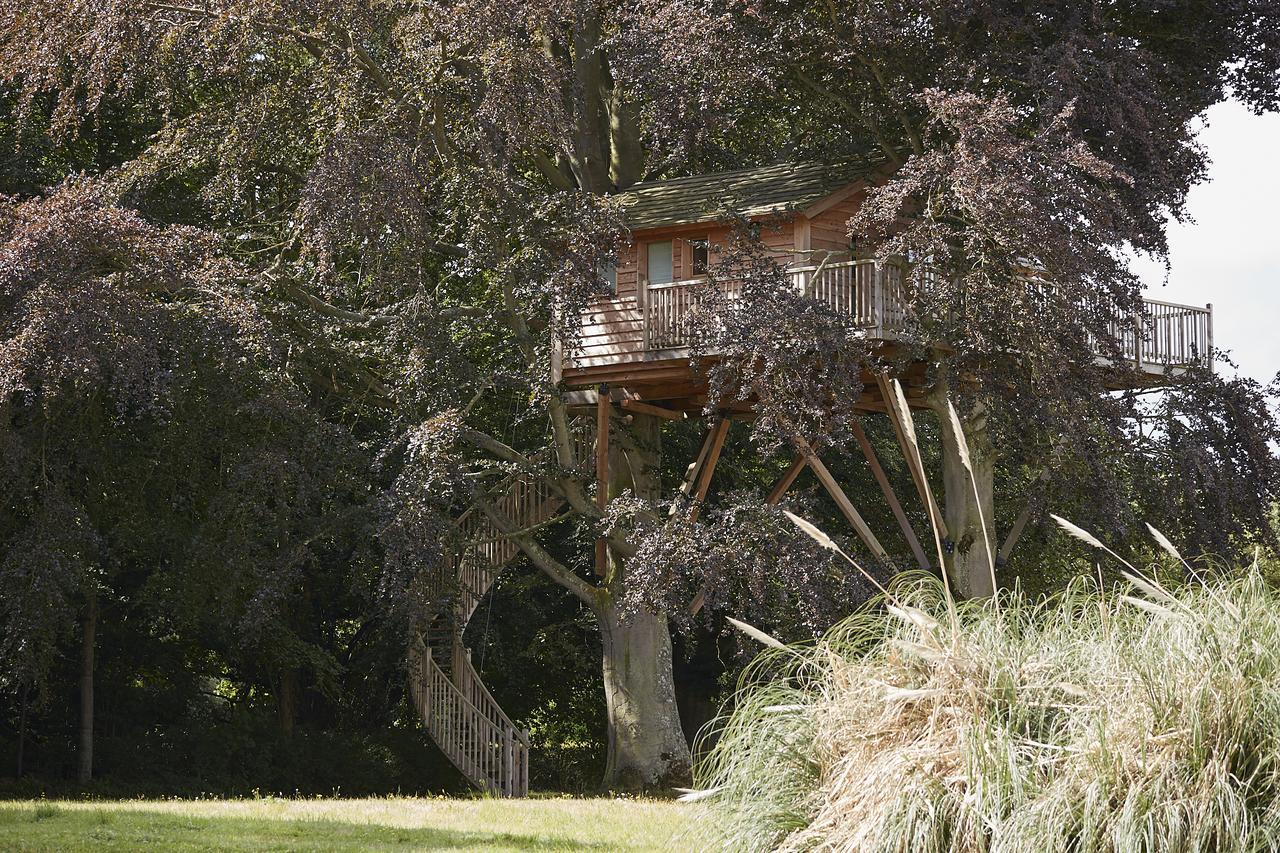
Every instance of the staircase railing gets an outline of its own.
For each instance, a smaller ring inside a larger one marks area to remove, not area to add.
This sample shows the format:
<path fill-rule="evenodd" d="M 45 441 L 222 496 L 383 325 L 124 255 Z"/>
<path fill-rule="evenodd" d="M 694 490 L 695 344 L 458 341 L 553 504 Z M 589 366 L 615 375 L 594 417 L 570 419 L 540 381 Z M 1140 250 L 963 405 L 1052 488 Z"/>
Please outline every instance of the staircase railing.
<path fill-rule="evenodd" d="M 447 559 L 438 577 L 425 579 L 429 593 L 450 603 L 427 628 L 432 647 L 417 642 L 410 651 L 411 694 L 416 709 L 430 735 L 448 758 L 476 788 L 501 796 L 525 796 L 528 792 L 528 736 L 507 716 L 481 680 L 461 639 L 463 630 L 502 571 L 519 552 L 519 546 L 502 534 L 484 513 L 472 509 L 456 522 L 464 544 L 461 554 Z M 552 519 L 565 502 L 537 475 L 527 474 L 510 478 L 495 505 L 518 529 L 527 529 Z M 594 439 L 590 435 L 574 434 L 571 454 L 575 465 L 592 455 Z"/>
<path fill-rule="evenodd" d="M 510 797 L 522 797 L 528 795 L 528 763 L 529 745 L 527 733 L 516 727 L 482 684 L 466 656 L 455 662 L 455 678 L 466 686 L 462 689 L 439 666 L 424 647 L 415 647 L 412 663 L 411 692 L 416 709 L 432 738 L 449 759 L 471 783 L 491 794 Z"/>

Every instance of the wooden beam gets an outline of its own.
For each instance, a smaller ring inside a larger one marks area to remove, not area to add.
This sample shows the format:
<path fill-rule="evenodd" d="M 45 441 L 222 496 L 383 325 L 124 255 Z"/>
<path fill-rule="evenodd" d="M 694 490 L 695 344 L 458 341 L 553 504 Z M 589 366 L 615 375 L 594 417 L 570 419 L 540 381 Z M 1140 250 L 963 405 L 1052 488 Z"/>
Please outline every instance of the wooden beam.
<path fill-rule="evenodd" d="M 730 418 L 722 416 L 718 418 L 709 435 L 710 445 L 707 457 L 698 476 L 698 481 L 694 496 L 689 518 L 691 522 L 697 520 L 702 505 L 708 492 L 712 477 L 731 423 Z"/>
<path fill-rule="evenodd" d="M 996 560 L 998 566 L 1003 566 L 1007 561 L 1009 555 L 1018 542 L 1030 519 L 1033 507 L 1033 500 L 1029 499 L 1010 530 L 1004 542 L 997 553 Z"/>
<path fill-rule="evenodd" d="M 698 480 L 698 475 L 708 456 L 714 439 L 715 429 L 709 429 L 705 435 L 697 457 L 688 466 L 683 480 L 678 492 L 680 496 L 687 496 L 691 495 Z M 669 517 L 674 516 L 677 510 L 678 502 L 674 500 L 669 510 Z"/>
<path fill-rule="evenodd" d="M 622 409 L 635 413 L 651 415 L 669 420 L 683 420 L 687 418 L 687 414 L 682 411 L 677 411 L 667 408 L 631 399 L 623 399 L 620 404 Z"/>
<path fill-rule="evenodd" d="M 896 395 L 886 374 L 877 372 L 875 376 L 885 404 L 885 408 L 892 424 L 899 444 L 922 502 L 931 520 L 943 539 L 949 539 L 949 532 L 946 526 L 944 517 L 928 486 L 925 473 L 915 452 L 911 449 L 915 442 L 909 435 L 904 413 L 900 412 Z"/>
<path fill-rule="evenodd" d="M 809 466 L 862 540 L 876 557 L 888 561 L 888 554 L 825 465 L 820 459 L 806 440 L 797 436 L 793 440 L 798 449 L 806 458 Z"/>
<path fill-rule="evenodd" d="M 777 480 L 766 498 L 766 505 L 774 505 L 778 503 L 808 464 L 807 458 L 801 453 L 797 453 L 796 457 L 788 470 Z"/>
<path fill-rule="evenodd" d="M 596 474 L 597 482 L 596 505 L 602 512 L 606 511 L 609 500 L 609 433 L 611 410 L 612 406 L 607 385 L 601 384 L 598 390 L 596 420 Z M 597 538 L 595 548 L 595 571 L 600 578 L 606 576 L 608 563 L 607 540 L 602 536 Z"/>
<path fill-rule="evenodd" d="M 920 568 L 928 571 L 930 567 L 929 561 L 880 463 L 861 425 L 855 421 L 851 425 L 853 433 L 884 496 L 889 505 Z"/>
<path fill-rule="evenodd" d="M 1018 542 L 1030 519 L 1033 510 L 1034 500 L 1034 490 L 1037 485 L 1048 481 L 1059 460 L 1062 449 L 1062 441 L 1060 437 L 1054 444 L 1049 462 L 1032 482 L 1026 504 L 1012 526 L 997 554 L 997 562 L 999 566 L 1006 563 L 1011 552 Z"/>
<path fill-rule="evenodd" d="M 792 465 L 773 486 L 766 499 L 766 505 L 774 505 L 778 503 L 808 464 L 808 460 L 803 453 L 797 453 Z M 690 615 L 696 615 L 704 606 L 708 589 L 705 583 L 690 604 Z M 814 447 L 819 443 L 815 440 Z"/>

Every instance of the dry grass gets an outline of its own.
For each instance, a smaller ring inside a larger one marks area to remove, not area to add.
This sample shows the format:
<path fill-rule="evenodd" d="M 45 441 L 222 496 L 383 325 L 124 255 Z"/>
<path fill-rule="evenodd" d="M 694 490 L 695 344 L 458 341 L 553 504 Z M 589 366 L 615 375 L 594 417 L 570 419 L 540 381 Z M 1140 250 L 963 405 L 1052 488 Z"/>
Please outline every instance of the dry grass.
<path fill-rule="evenodd" d="M 938 582 L 918 576 L 901 580 L 889 590 L 894 604 L 856 616 L 811 648 L 768 651 L 753 667 L 718 745 L 701 769 L 700 784 L 710 790 L 719 840 L 734 849 L 898 851 L 1280 851 L 1280 596 L 1254 571 L 1231 583 L 1189 586 L 1173 594 L 1135 572 L 1130 587 L 1103 594 L 1083 580 L 1046 603 L 1005 595 L 999 608 L 987 603 L 951 608 Z"/>

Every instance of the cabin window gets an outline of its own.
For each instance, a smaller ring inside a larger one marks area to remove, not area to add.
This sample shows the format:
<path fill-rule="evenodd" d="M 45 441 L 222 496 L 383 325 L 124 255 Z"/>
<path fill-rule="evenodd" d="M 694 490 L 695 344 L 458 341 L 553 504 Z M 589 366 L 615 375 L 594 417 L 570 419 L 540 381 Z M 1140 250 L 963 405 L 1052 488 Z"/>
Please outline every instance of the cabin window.
<path fill-rule="evenodd" d="M 604 288 L 604 292 L 610 295 L 617 295 L 617 266 L 614 261 L 610 260 L 601 263 L 597 271 L 598 276 Z"/>
<path fill-rule="evenodd" d="M 650 284 L 661 284 L 673 282 L 673 245 L 671 241 L 647 243 L 647 278 Z"/>
<path fill-rule="evenodd" d="M 704 276 L 708 274 L 709 268 L 709 239 L 691 242 L 692 251 L 691 262 L 691 268 L 693 276 Z"/>

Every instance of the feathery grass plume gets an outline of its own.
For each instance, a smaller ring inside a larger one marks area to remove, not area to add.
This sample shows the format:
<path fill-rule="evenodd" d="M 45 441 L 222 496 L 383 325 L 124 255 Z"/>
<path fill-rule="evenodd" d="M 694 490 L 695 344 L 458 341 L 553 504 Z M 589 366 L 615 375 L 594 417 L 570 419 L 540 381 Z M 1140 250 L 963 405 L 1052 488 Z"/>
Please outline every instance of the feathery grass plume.
<path fill-rule="evenodd" d="M 755 640 L 768 647 L 787 651 L 789 647 L 781 641 L 747 623 L 746 623 L 728 616 L 727 621 L 740 631 Z"/>
<path fill-rule="evenodd" d="M 934 517 L 932 492 L 927 480 L 923 475 L 925 468 L 912 415 L 900 382 L 895 378 L 890 381 L 894 399 L 885 401 L 887 405 L 893 406 L 907 440 L 908 448 L 917 467 L 922 474 L 920 478 L 925 494 L 926 511 L 930 519 L 938 560 L 938 566 L 948 600 L 954 602 L 946 565 L 942 541 L 941 520 Z"/>
<path fill-rule="evenodd" d="M 784 514 L 802 531 L 818 542 L 821 546 L 837 553 L 858 571 L 878 590 L 887 596 L 888 592 L 882 584 L 855 560 L 845 552 L 824 532 L 810 522 L 784 509 Z"/>
<path fill-rule="evenodd" d="M 1140 571 L 1129 562 L 1088 532 L 1062 517 L 1055 514 L 1050 513 L 1050 517 L 1068 534 L 1092 546 L 1104 551 L 1135 574 L 1141 575 Z"/>
<path fill-rule="evenodd" d="M 842 550 L 828 535 L 815 525 L 803 518 L 787 510 L 783 510 L 784 514 L 802 531 L 811 537 L 823 547 L 838 552 Z"/>
<path fill-rule="evenodd" d="M 1137 588 L 1154 599 L 1177 603 L 1175 597 L 1153 577 L 1149 577 L 1088 532 L 1062 517 L 1051 513 L 1050 517 L 1070 535 L 1104 551 L 1126 567 L 1127 571 L 1122 571 L 1122 575 Z"/>
<path fill-rule="evenodd" d="M 955 436 L 961 462 L 968 473 L 979 518 L 985 550 L 988 560 L 992 592 L 993 606 L 999 607 L 998 594 L 999 588 L 996 575 L 996 568 L 984 512 L 966 437 L 963 427 L 953 404 L 948 397 L 947 408 L 951 429 Z"/>
<path fill-rule="evenodd" d="M 1050 518 L 1054 520 L 1060 527 L 1070 535 L 1098 549 L 1107 550 L 1105 545 L 1099 540 L 1087 531 L 1064 518 L 1050 512 Z"/>
<path fill-rule="evenodd" d="M 1177 561 L 1181 563 L 1191 577 L 1200 582 L 1204 582 L 1204 576 L 1196 569 L 1182 556 L 1180 552 L 1164 534 L 1148 522 L 1147 528 L 1159 546 L 1168 554 Z M 1234 618 L 1239 617 L 1230 603 L 1224 600 L 1220 602 L 1225 610 Z M 1257 562 L 1255 558 L 1255 571 Z"/>
<path fill-rule="evenodd" d="M 896 580 L 891 591 L 903 603 L 904 619 L 868 607 L 788 659 L 769 651 L 748 669 L 729 714 L 703 735 L 703 743 L 718 738 L 696 771 L 698 787 L 712 789 L 709 845 L 738 850 L 897 852 L 1166 851 L 1242 853 L 1280 849 L 1280 701 L 1280 593 L 1253 569 L 1231 580 L 1154 589 L 1172 599 L 1156 601 L 1101 591 L 1092 580 L 1079 578 L 1050 600 L 1031 600 L 1015 588 L 999 611 L 973 603 L 961 604 L 959 636 L 937 649 L 928 638 L 951 608 L 937 579 L 919 573 Z M 1220 601 L 1229 601 L 1240 617 L 1224 619 Z"/>
<path fill-rule="evenodd" d="M 719 789 L 691 789 L 678 787 L 674 789 L 678 793 L 677 801 L 683 803 L 693 803 L 708 799 L 715 796 L 719 791 Z"/>
<path fill-rule="evenodd" d="M 1160 547 L 1177 561 L 1180 562 L 1190 570 L 1194 572 L 1178 550 L 1164 534 L 1152 525 L 1147 522 L 1146 526 L 1152 536 Z"/>

